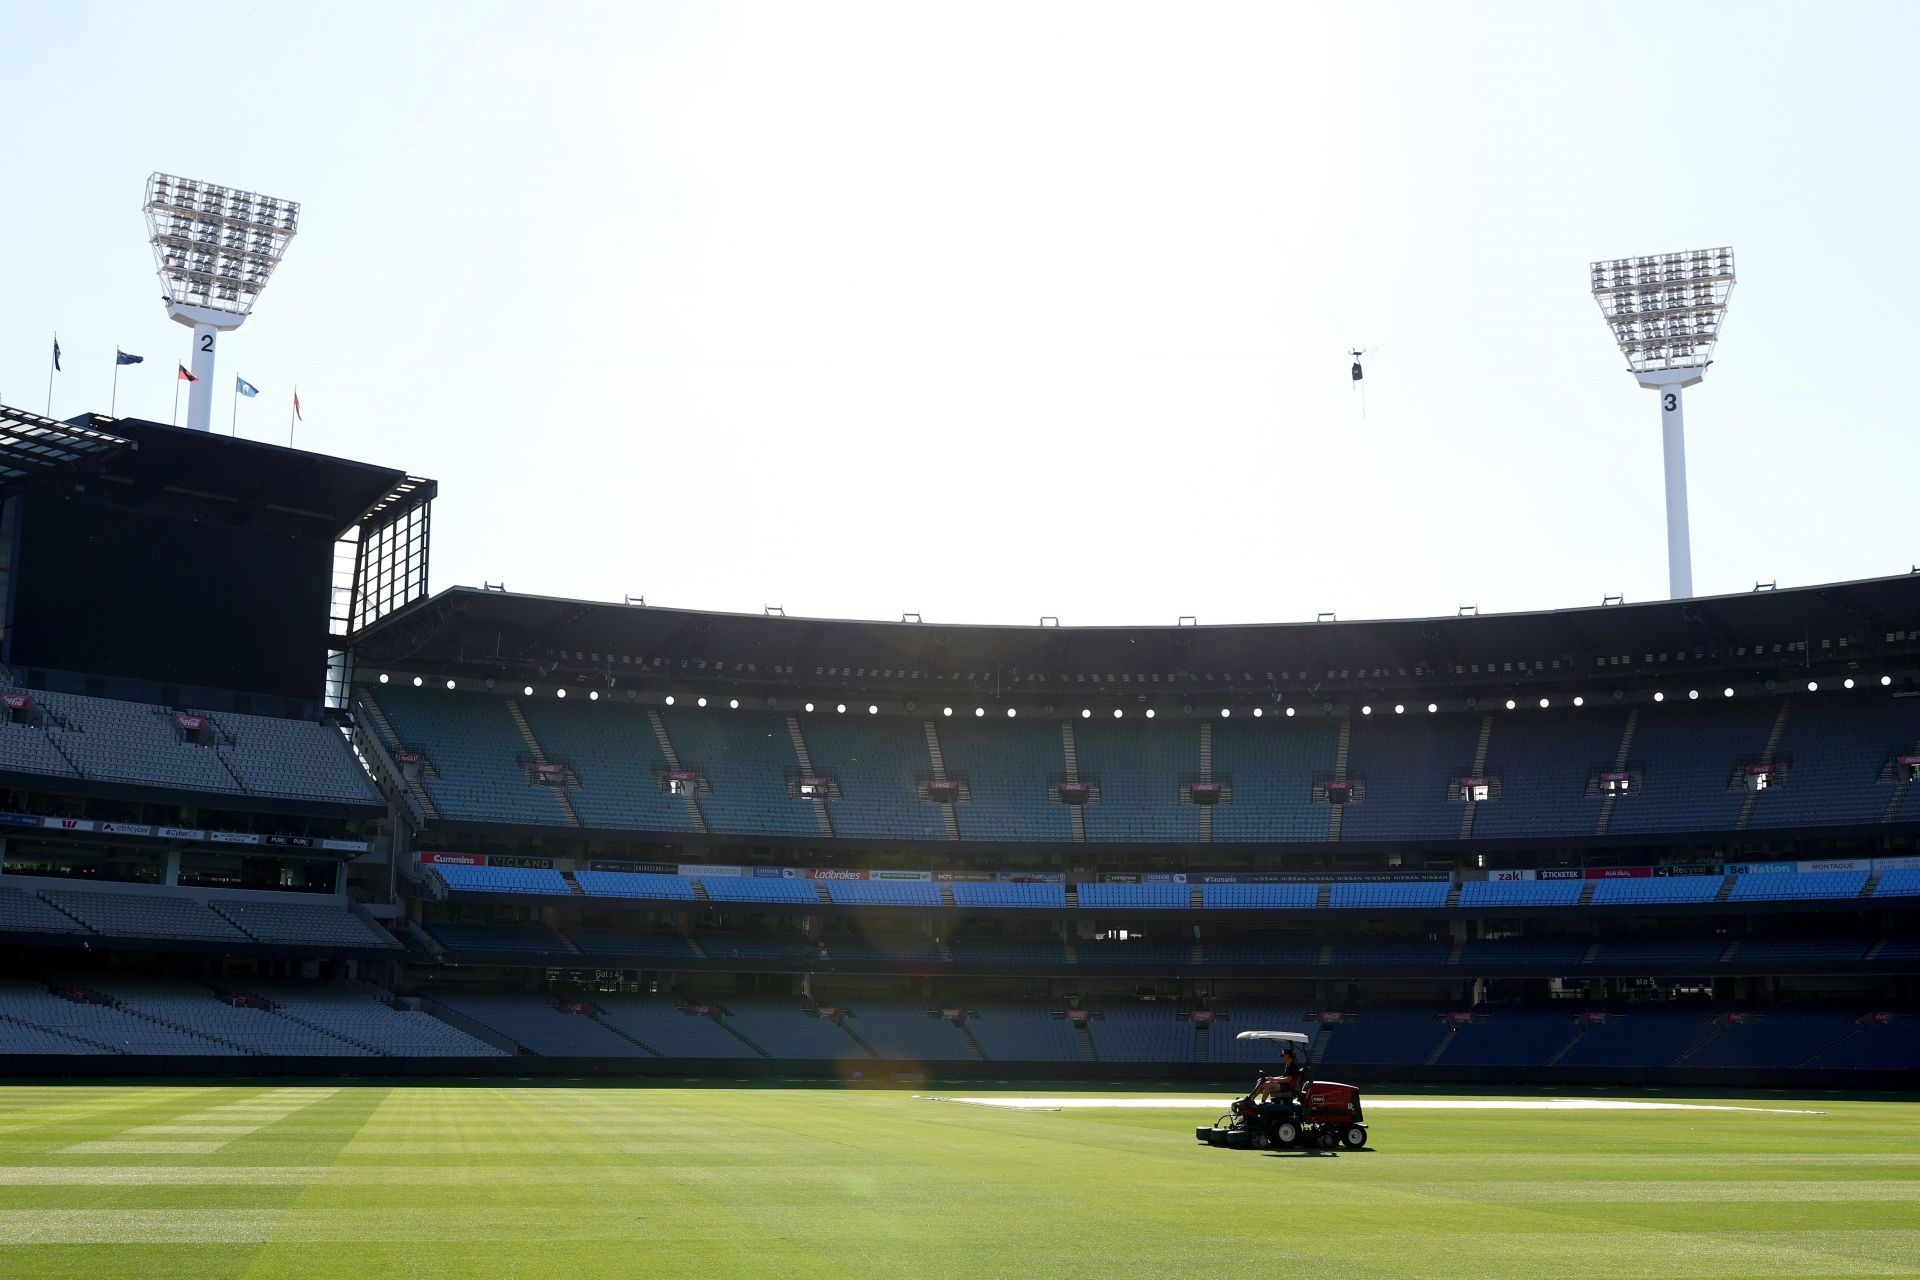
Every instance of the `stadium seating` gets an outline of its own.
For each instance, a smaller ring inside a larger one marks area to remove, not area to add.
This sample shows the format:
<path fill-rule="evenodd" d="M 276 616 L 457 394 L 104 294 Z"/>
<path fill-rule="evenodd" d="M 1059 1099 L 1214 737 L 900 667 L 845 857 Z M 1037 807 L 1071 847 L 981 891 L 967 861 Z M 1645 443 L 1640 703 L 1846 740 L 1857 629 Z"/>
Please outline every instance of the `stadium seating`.
<path fill-rule="evenodd" d="M 1771 972 L 1816 973 L 1832 966 L 1850 966 L 1858 963 L 1877 939 L 1869 935 L 1847 934 L 1789 933 L 1785 934 L 1754 934 L 1741 939 L 1726 961 L 1745 967 L 1761 967 Z"/>
<path fill-rule="evenodd" d="M 45 985 L 0 977 L 0 1017 L 8 1020 L 4 1025 L 31 1028 L 90 1048 L 75 1050 L 43 1048 L 37 1052 L 87 1052 L 158 1056 L 243 1056 L 244 1049 L 192 1028 L 109 1003 L 83 1002 L 57 995 Z"/>
<path fill-rule="evenodd" d="M 1772 873 L 1751 873 L 1736 875 L 1726 901 L 1733 902 L 1858 898 L 1865 887 L 1870 874 L 1865 871 L 1852 872 Z"/>
<path fill-rule="evenodd" d="M 1722 888 L 1725 878 L 1718 875 L 1706 876 L 1672 876 L 1625 878 L 1604 878 L 1593 881 L 1592 905 L 1639 905 L 1659 903 L 1702 903 L 1714 901 Z"/>
<path fill-rule="evenodd" d="M 1811 1058 L 1856 1029 L 1854 1017 L 1838 1011 L 1803 1012 L 1782 1010 L 1750 1014 L 1745 1022 L 1725 1021 L 1711 1037 L 1680 1059 L 1675 1065 L 1690 1067 L 1778 1068 L 1791 1067 Z"/>
<path fill-rule="evenodd" d="M 1440 839 L 1459 838 L 1463 807 L 1447 798 L 1449 780 L 1471 769 L 1482 723 L 1477 716 L 1388 716 L 1377 707 L 1375 715 L 1354 717 L 1348 768 L 1349 776 L 1365 781 L 1362 802 L 1347 806 L 1341 832 L 1341 840 Z"/>
<path fill-rule="evenodd" d="M 1076 948 L 1080 964 L 1085 966 L 1126 969 L 1142 972 L 1170 973 L 1187 967 L 1192 963 L 1193 943 L 1184 941 L 1154 940 L 1132 938 L 1125 940 L 1093 940 L 1076 943 Z"/>
<path fill-rule="evenodd" d="M 1230 802 L 1214 806 L 1213 833 L 1216 841 L 1322 841 L 1327 838 L 1331 807 L 1312 802 L 1315 777 L 1331 773 L 1336 750 L 1339 724 L 1331 719 L 1293 720 L 1265 717 L 1257 722 L 1240 719 L 1221 720 L 1211 725 L 1214 776 L 1227 781 L 1231 788 Z"/>
<path fill-rule="evenodd" d="M 701 885 L 710 901 L 721 903 L 817 904 L 822 900 L 816 882 L 809 879 L 787 879 L 768 877 L 709 876 L 701 878 Z"/>
<path fill-rule="evenodd" d="M 1571 906 L 1578 901 L 1585 883 L 1578 880 L 1522 880 L 1518 881 L 1468 881 L 1462 884 L 1458 905 L 1464 908 L 1542 907 Z"/>
<path fill-rule="evenodd" d="M 941 805 L 918 798 L 918 780 L 931 776 L 931 758 L 921 720 L 893 717 L 823 714 L 803 717 L 800 722 L 813 769 L 837 780 L 842 795 L 826 802 L 835 833 L 844 838 L 900 838 L 947 840 Z"/>
<path fill-rule="evenodd" d="M 354 1057 L 366 1054 L 366 1047 L 349 1041 L 316 1026 L 280 1016 L 270 1010 L 221 1000 L 210 988 L 192 983 L 156 979 L 114 977 L 88 980 L 85 985 L 116 1000 L 120 1009 L 204 1036 L 253 1055 L 305 1057 Z"/>
<path fill-rule="evenodd" d="M 1003 1000 L 968 1002 L 973 1011 L 964 1026 L 991 1060 L 1029 1062 L 1039 1061 L 1070 1062 L 1082 1060 L 1082 1044 L 1091 1042 L 1066 1019 L 1058 1015 L 1064 1007 L 1056 1002 L 1037 1000 Z"/>
<path fill-rule="evenodd" d="M 317 947 L 399 949 L 401 944 L 387 933 L 341 905 L 259 902 L 217 899 L 210 902 L 211 908 L 260 943 Z"/>
<path fill-rule="evenodd" d="M 228 943 L 248 943 L 253 940 L 231 921 L 202 902 L 189 898 L 158 894 L 126 894 L 77 890 L 46 890 L 40 895 L 49 903 L 78 920 L 97 933 L 114 937 L 182 939 Z"/>
<path fill-rule="evenodd" d="M 1078 886 L 1077 897 L 1080 908 L 1102 910 L 1187 910 L 1191 905 L 1191 890 L 1185 883 L 1173 884 L 1086 883 Z"/>
<path fill-rule="evenodd" d="M 1360 1064 L 1421 1063 L 1438 1044 L 1446 1030 L 1442 1010 L 1431 1008 L 1405 1008 L 1382 1007 L 1353 1012 L 1330 1031 L 1319 1059 L 1328 1064 Z"/>
<path fill-rule="evenodd" d="M 426 924 L 427 931 L 447 950 L 457 952 L 490 952 L 508 954 L 569 954 L 573 949 L 561 936 L 545 926 L 536 924 L 476 924 L 444 922 Z"/>
<path fill-rule="evenodd" d="M 885 880 L 858 881 L 854 880 L 824 880 L 830 900 L 837 904 L 850 905 L 937 908 L 941 905 L 941 896 L 937 885 L 923 881 Z"/>
<path fill-rule="evenodd" d="M 955 964 L 969 966 L 993 966 L 1034 969 L 1056 969 L 1066 964 L 1066 951 L 1063 942 L 1056 938 L 1006 938 L 962 936 L 951 938 L 948 945 Z"/>
<path fill-rule="evenodd" d="M 867 1045 L 876 1057 L 887 1061 L 930 1062 L 978 1060 L 969 1040 L 949 1021 L 939 1016 L 938 1006 L 930 1007 L 930 1001 L 898 998 L 861 997 L 854 1001 L 843 1025 Z"/>
<path fill-rule="evenodd" d="M 715 960 L 760 961 L 782 961 L 800 957 L 816 957 L 819 953 L 819 947 L 799 931 L 765 932 L 728 931 L 699 932 L 694 939 L 704 955 Z"/>
<path fill-rule="evenodd" d="M 712 1017 L 699 1014 L 670 996 L 600 995 L 592 997 L 604 1023 L 665 1058 L 744 1059 L 760 1057 L 753 1049 Z"/>
<path fill-rule="evenodd" d="M 1755 829 L 1845 825 L 1878 822 L 1892 792 L 1891 780 L 1878 781 L 1889 753 L 1911 750 L 1920 739 L 1920 708 L 1911 700 L 1892 700 L 1870 694 L 1865 700 L 1843 690 L 1823 695 L 1805 694 L 1794 697 L 1776 753 L 1792 763 L 1781 783 L 1759 794 L 1748 827 Z"/>
<path fill-rule="evenodd" d="M 1910 1070 L 1920 1059 L 1920 1015 L 1905 1013 L 1882 1023 L 1861 1018 L 1837 1040 L 1810 1058 L 1805 1065 L 1815 1068 L 1845 1070 Z"/>
<path fill-rule="evenodd" d="M 1305 883 L 1283 884 L 1209 884 L 1202 887 L 1203 906 L 1208 909 L 1245 910 L 1298 910 L 1314 908 L 1321 885 Z"/>
<path fill-rule="evenodd" d="M 1180 780 L 1197 776 L 1200 763 L 1200 738 L 1195 725 L 1168 720 L 1135 725 L 1113 720 L 1086 720 L 1074 726 L 1079 772 L 1083 778 L 1099 782 L 1099 802 L 1084 808 L 1087 837 L 1089 841 L 1197 841 L 1200 833 L 1199 807 L 1177 803 Z"/>
<path fill-rule="evenodd" d="M 556 1057 L 648 1057 L 646 1050 L 589 1014 L 563 1009 L 551 999 L 525 994 L 501 994 L 446 990 L 433 991 L 430 998 L 456 1013 L 511 1039 L 534 1055 Z"/>
<path fill-rule="evenodd" d="M 505 699 L 484 694 L 410 689 L 393 685 L 362 691 L 362 698 L 372 697 L 406 749 L 424 753 L 434 768 L 421 782 L 439 812 L 467 820 L 540 826 L 568 825 L 565 812 L 550 789 L 532 785 L 519 761 L 528 751 L 512 720 Z"/>
<path fill-rule="evenodd" d="M 1494 940 L 1468 940 L 1462 948 L 1458 966 L 1465 971 L 1520 969 L 1549 976 L 1565 976 L 1578 972 L 1592 943 L 1586 938 L 1526 937 Z"/>
<path fill-rule="evenodd" d="M 1612 706 L 1542 710 L 1530 708 L 1495 715 L 1484 772 L 1500 781 L 1498 797 L 1476 806 L 1472 835 L 1478 838 L 1583 835 L 1595 832 L 1603 797 L 1586 793 L 1593 770 L 1612 768 L 1627 723 L 1627 711 Z"/>
<path fill-rule="evenodd" d="M 1664 1066 L 1674 1061 L 1709 1028 L 1709 1012 L 1701 1008 L 1649 1006 L 1611 1014 L 1605 1022 L 1587 1024 L 1559 1058 L 1557 1064 L 1572 1067 Z"/>
<path fill-rule="evenodd" d="M 1238 1032 L 1250 1030 L 1294 1031 L 1317 1037 L 1320 1030 L 1319 1023 L 1304 1021 L 1304 1012 L 1299 1005 L 1238 999 L 1213 1007 L 1217 1019 L 1207 1031 L 1209 1060 L 1265 1067 L 1278 1066 L 1280 1047 L 1273 1042 L 1261 1040 L 1242 1041 L 1237 1038 Z"/>
<path fill-rule="evenodd" d="M 1318 965 L 1324 947 L 1322 943 L 1308 939 L 1257 934 L 1231 939 L 1208 939 L 1203 945 L 1204 963 L 1211 965 L 1304 967 Z"/>
<path fill-rule="evenodd" d="M 970 800 L 954 808 L 962 838 L 967 840 L 1068 842 L 1073 838 L 1069 807 L 1048 801 L 1048 782 L 1066 774 L 1060 726 L 1028 719 L 988 722 L 957 714 L 936 722 L 948 774 L 966 779 Z"/>
<path fill-rule="evenodd" d="M 1920 741 L 1920 707 L 1903 701 L 1797 696 L 1793 698 L 1675 698 L 1641 708 L 1627 754 L 1643 785 L 1612 805 L 1608 831 L 1625 835 L 1731 829 L 1745 808 L 1750 828 L 1877 824 L 1896 797 L 1886 765 L 1889 752 Z M 821 801 L 839 838 L 947 840 L 949 815 L 963 840 L 1058 843 L 1073 839 L 1072 807 L 1048 800 L 1048 786 L 1067 774 L 1063 724 L 1038 718 L 870 716 L 856 713 L 796 716 L 813 769 L 836 780 L 840 794 Z M 404 746 L 424 752 L 434 767 L 422 784 L 443 815 L 460 820 L 554 826 L 572 821 L 554 793 L 529 783 L 519 759 L 531 751 L 500 696 L 393 686 L 364 686 L 358 696 L 381 707 Z M 1629 713 L 1612 706 L 1492 713 L 1483 772 L 1498 779 L 1497 795 L 1473 807 L 1471 834 L 1480 838 L 1580 836 L 1594 833 L 1604 803 L 1589 781 L 1619 755 Z M 1486 714 L 1389 715 L 1352 718 L 1348 773 L 1364 784 L 1360 801 L 1343 811 L 1341 840 L 1460 839 L 1468 813 L 1448 784 L 1473 768 Z M 1311 798 L 1315 782 L 1331 774 L 1340 722 L 1329 717 L 1208 720 L 1213 774 L 1229 791 L 1211 811 L 1212 839 L 1221 842 L 1325 841 L 1333 810 Z M 790 789 L 800 761 L 785 714 L 682 705 L 659 711 L 681 764 L 701 771 L 713 789 L 696 797 L 708 829 L 719 834 L 804 838 L 823 834 L 814 805 Z M 1100 792 L 1080 813 L 1090 842 L 1198 841 L 1203 808 L 1179 802 L 1181 785 L 1200 776 L 1200 726 L 1189 720 L 1069 721 L 1079 773 Z M 685 804 L 655 781 L 667 755 L 640 707 L 526 697 L 521 712 L 547 753 L 570 764 L 580 784 L 565 793 L 584 826 L 673 832 L 692 826 Z M 161 769 L 193 771 L 201 788 L 277 787 L 305 771 L 327 795 L 366 798 L 365 780 L 333 731 L 320 725 L 220 715 L 240 746 L 180 747 L 159 708 L 135 708 L 139 731 Z M 72 773 L 52 745 L 65 731 L 0 725 L 0 767 Z M 1733 784 L 1736 762 L 1759 758 L 1782 706 L 1789 707 L 1777 753 L 1790 767 L 1776 786 L 1754 796 Z M 948 775 L 966 783 L 966 799 L 950 808 L 919 798 L 918 785 L 932 776 L 931 723 Z M 268 756 L 313 758 L 313 765 L 247 764 L 247 738 L 278 743 Z"/>
<path fill-rule="evenodd" d="M 1668 701 L 1641 709 L 1629 757 L 1645 767 L 1641 793 L 1616 801 L 1608 831 L 1615 834 L 1733 829 L 1748 792 L 1731 786 L 1736 759 L 1757 757 L 1766 744 L 1779 704 L 1773 699 L 1690 701 L 1670 695 Z"/>
<path fill-rule="evenodd" d="M 338 728 L 307 721 L 223 712 L 209 717 L 223 738 L 222 756 L 248 794 L 375 804 L 382 799 Z"/>
<path fill-rule="evenodd" d="M 657 779 L 654 767 L 665 768 L 665 758 L 648 718 L 636 710 L 603 704 L 545 698 L 522 698 L 519 705 L 546 754 L 569 763 L 580 783 L 567 793 L 584 826 L 670 832 L 689 830 L 690 822 L 683 799 L 666 791 Z"/>
<path fill-rule="evenodd" d="M 430 868 L 452 892 L 468 892 L 570 896 L 573 891 L 559 871 L 548 869 L 478 866 L 435 862 Z"/>
<path fill-rule="evenodd" d="M 270 1000 L 279 1016 L 314 1027 L 378 1055 L 396 1057 L 507 1057 L 506 1051 L 486 1043 L 425 1012 L 395 1009 L 388 992 L 364 983 L 247 983 L 248 993 Z"/>
<path fill-rule="evenodd" d="M 1092 1037 L 1100 1061 L 1153 1062 L 1176 1063 L 1192 1061 L 1195 1042 L 1195 1032 L 1186 1007 L 1164 1002 L 1143 1003 L 1109 1002 L 1097 1007 L 1101 1016 L 1089 1024 Z"/>
<path fill-rule="evenodd" d="M 697 897 L 691 880 L 685 875 L 604 871 L 576 871 L 572 877 L 588 897 L 645 899 L 679 901 L 695 901 Z"/>
<path fill-rule="evenodd" d="M 664 964 L 695 961 L 700 958 L 689 939 L 678 934 L 660 931 L 637 931 L 580 927 L 572 927 L 565 935 L 582 955 L 637 958 Z"/>
<path fill-rule="evenodd" d="M 1339 970 L 1372 967 L 1434 967 L 1446 964 L 1450 948 L 1448 943 L 1418 939 L 1373 939 L 1336 942 L 1332 947 L 1329 964 Z"/>
<path fill-rule="evenodd" d="M 1920 895 L 1920 868 L 1897 868 L 1881 873 L 1873 897 L 1878 898 L 1893 898 Z"/>
<path fill-rule="evenodd" d="M 1446 1032 L 1435 1062 L 1457 1066 L 1529 1066 L 1544 1063 L 1580 1031 L 1574 1015 L 1563 1010 L 1495 1008 L 1478 1013 L 1473 1019 Z"/>
<path fill-rule="evenodd" d="M 773 1058 L 792 1060 L 843 1060 L 872 1061 L 874 1056 L 861 1047 L 857 1040 L 830 1019 L 809 1014 L 801 1000 L 759 997 L 729 997 L 720 1002 L 725 1012 L 725 1025 Z"/>
<path fill-rule="evenodd" d="M 77 919 L 60 911 L 36 895 L 9 888 L 0 888 L 0 932 L 26 932 L 83 934 L 92 932 Z"/>
<path fill-rule="evenodd" d="M 1642 969 L 1649 973 L 1684 974 L 1701 973 L 1715 965 L 1730 944 L 1730 938 L 1709 934 L 1692 933 L 1671 935 L 1640 934 L 1617 937 L 1603 937 L 1589 964 L 1625 970 Z"/>
<path fill-rule="evenodd" d="M 1328 905 L 1337 909 L 1429 909 L 1444 907 L 1452 886 L 1445 882 L 1342 882 L 1332 884 Z"/>
<path fill-rule="evenodd" d="M 1065 888 L 1061 883 L 973 882 L 955 882 L 950 887 L 955 904 L 963 908 L 1003 909 L 1016 908 L 1061 910 L 1065 905 Z"/>
<path fill-rule="evenodd" d="M 788 790 L 787 775 L 798 771 L 798 759 L 783 717 L 763 712 L 677 707 L 661 713 L 682 765 L 702 772 L 713 790 L 698 794 L 698 804 L 711 830 L 759 836 L 816 836 L 820 834 L 812 804 Z"/>

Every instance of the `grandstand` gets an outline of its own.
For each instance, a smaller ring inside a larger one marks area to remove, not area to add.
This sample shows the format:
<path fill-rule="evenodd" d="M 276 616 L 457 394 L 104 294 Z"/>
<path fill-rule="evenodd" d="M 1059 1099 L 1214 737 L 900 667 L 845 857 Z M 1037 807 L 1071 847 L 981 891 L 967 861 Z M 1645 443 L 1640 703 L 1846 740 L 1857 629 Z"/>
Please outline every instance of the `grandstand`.
<path fill-rule="evenodd" d="M 229 627 L 137 655 L 101 651 L 45 575 L 22 574 L 25 661 L 0 669 L 0 822 L 1 1067 L 23 1071 L 725 1074 L 950 1073 L 1070 1077 L 1239 1076 L 1264 1055 L 1236 1030 L 1300 1028 L 1342 1073 L 1387 1080 L 1912 1085 L 1920 1011 L 1920 575 L 1749 595 L 1526 615 L 1222 628 L 954 628 L 695 613 L 425 585 L 425 513 L 432 481 L 304 454 L 291 465 L 313 501 L 265 518 L 271 538 L 296 541 L 286 581 L 335 607 L 340 641 L 324 685 L 290 655 L 332 647 L 297 627 L 257 645 Z M 218 449 L 136 422 L 139 449 L 88 456 L 103 471 L 192 465 L 239 503 L 261 444 Z M 360 565 L 339 594 L 326 564 Z M 165 522 L 114 536 L 173 538 Z M 405 551 L 362 558 L 364 540 Z"/>

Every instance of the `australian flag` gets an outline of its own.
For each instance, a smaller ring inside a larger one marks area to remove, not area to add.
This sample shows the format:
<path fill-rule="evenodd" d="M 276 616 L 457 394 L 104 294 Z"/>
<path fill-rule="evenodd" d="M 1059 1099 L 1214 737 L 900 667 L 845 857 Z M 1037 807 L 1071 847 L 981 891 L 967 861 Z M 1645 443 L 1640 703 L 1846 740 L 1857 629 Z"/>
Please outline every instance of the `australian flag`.
<path fill-rule="evenodd" d="M 60 359 L 61 355 L 61 350 L 58 342 L 57 337 L 53 340 L 53 350 L 52 352 L 53 364 L 55 371 L 61 371 Z"/>
<path fill-rule="evenodd" d="M 121 366 L 138 364 L 143 362 L 143 356 L 126 353 L 116 349 L 116 365 Z"/>

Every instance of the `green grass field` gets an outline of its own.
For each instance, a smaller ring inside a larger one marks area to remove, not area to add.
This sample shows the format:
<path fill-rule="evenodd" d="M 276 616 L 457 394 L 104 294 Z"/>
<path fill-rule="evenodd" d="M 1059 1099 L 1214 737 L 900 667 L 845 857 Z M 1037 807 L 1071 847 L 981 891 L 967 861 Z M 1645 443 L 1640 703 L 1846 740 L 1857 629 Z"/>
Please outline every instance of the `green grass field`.
<path fill-rule="evenodd" d="M 0 1277 L 318 1277 L 887 1276 L 1632 1277 L 1830 1277 L 1920 1275 L 1920 1104 L 1767 1097 L 1754 1106 L 1817 1108 L 1816 1116 L 1726 1112 L 1375 1111 L 1372 1151 L 1324 1156 L 1266 1155 L 1199 1147 L 1191 1129 L 1212 1115 L 1194 1110 L 1021 1112 L 925 1100 L 906 1090 L 319 1086 L 311 1087 L 0 1086 Z"/>

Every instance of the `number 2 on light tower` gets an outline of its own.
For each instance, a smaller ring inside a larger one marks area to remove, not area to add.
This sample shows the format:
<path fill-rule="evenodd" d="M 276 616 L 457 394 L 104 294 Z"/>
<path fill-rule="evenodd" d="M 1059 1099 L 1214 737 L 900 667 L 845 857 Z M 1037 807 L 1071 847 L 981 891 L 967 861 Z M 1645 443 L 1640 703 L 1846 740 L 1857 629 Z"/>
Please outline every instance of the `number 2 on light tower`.
<path fill-rule="evenodd" d="M 199 350 L 203 353 L 212 353 L 214 350 L 214 338 L 212 334 L 201 334 Z M 1667 399 L 1672 400 L 1671 395 Z"/>

